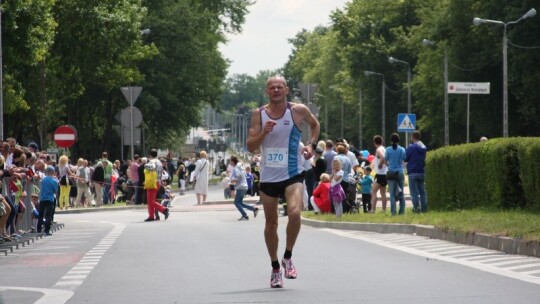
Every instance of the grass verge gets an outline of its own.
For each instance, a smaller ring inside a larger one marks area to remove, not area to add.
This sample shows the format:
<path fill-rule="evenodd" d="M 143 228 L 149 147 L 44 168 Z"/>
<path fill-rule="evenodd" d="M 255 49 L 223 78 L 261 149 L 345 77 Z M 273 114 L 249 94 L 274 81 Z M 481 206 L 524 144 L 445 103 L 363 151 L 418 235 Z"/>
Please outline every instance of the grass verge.
<path fill-rule="evenodd" d="M 413 214 L 409 208 L 405 215 L 395 216 L 391 216 L 389 212 L 383 213 L 368 214 L 364 213 L 356 214 L 344 214 L 341 219 L 337 219 L 335 215 L 331 214 L 323 214 L 316 215 L 311 211 L 306 211 L 302 213 L 303 217 L 314 220 L 329 221 L 376 223 L 394 223 L 407 224 L 430 225 L 442 230 L 459 232 L 464 233 L 482 233 L 491 235 L 502 236 L 517 238 L 527 241 L 540 241 L 540 213 L 535 213 L 520 211 L 498 211 L 482 210 L 438 211 L 431 211 L 427 213 L 419 214 Z"/>

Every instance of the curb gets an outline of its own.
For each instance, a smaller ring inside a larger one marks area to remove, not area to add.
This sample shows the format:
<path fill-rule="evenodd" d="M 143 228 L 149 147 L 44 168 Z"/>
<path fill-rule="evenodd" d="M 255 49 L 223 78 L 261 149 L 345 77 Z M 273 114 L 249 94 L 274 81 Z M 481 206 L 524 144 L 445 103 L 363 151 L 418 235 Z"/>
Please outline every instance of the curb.
<path fill-rule="evenodd" d="M 518 239 L 488 235 L 479 233 L 464 233 L 453 231 L 445 231 L 432 226 L 422 225 L 398 224 L 359 223 L 347 222 L 329 222 L 307 219 L 302 217 L 301 224 L 317 228 L 326 228 L 348 230 L 353 230 L 374 232 L 387 234 L 391 233 L 402 234 L 414 234 L 421 236 L 448 241 L 461 244 L 471 245 L 493 250 L 504 252 L 509 254 L 531 256 L 540 258 L 540 242 L 530 241 L 525 241 Z"/>
<path fill-rule="evenodd" d="M 136 206 L 129 205 L 131 206 L 109 207 L 99 207 L 77 208 L 71 208 L 67 210 L 57 210 L 56 209 L 55 214 L 72 214 L 89 213 L 93 212 L 110 211 L 119 211 L 130 210 L 143 209 L 147 209 L 146 205 Z"/>

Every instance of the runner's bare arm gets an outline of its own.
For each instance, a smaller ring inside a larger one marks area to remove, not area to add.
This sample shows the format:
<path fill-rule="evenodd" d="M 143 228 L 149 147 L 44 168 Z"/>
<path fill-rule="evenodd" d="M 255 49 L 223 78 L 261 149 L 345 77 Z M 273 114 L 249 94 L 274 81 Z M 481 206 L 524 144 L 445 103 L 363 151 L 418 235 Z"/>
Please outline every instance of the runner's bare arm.
<path fill-rule="evenodd" d="M 271 132 L 275 123 L 271 121 L 266 121 L 264 128 L 261 125 L 261 116 L 260 111 L 261 110 L 257 109 L 252 112 L 252 116 L 249 131 L 249 135 L 246 143 L 248 151 L 252 153 L 259 153 L 259 150 L 262 143 L 267 134 Z"/>
<path fill-rule="evenodd" d="M 320 125 L 317 119 L 309 109 L 308 107 L 303 104 L 295 104 L 293 107 L 293 111 L 298 115 L 294 115 L 300 119 L 294 122 L 298 124 L 296 125 L 300 125 L 302 119 L 307 123 L 310 128 L 311 133 L 311 137 L 308 141 L 306 145 L 311 147 L 312 144 L 317 144 L 320 132 Z"/>

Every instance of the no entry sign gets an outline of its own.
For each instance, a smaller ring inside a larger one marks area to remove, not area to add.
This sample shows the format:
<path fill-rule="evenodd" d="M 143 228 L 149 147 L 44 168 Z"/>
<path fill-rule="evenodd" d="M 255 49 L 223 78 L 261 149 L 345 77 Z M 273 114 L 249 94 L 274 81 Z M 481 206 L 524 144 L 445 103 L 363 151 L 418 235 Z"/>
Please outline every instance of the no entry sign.
<path fill-rule="evenodd" d="M 77 138 L 77 134 L 76 130 L 73 126 L 69 125 L 62 125 L 57 128 L 54 133 L 54 140 L 57 145 L 58 146 L 64 148 L 68 148 L 72 146 L 75 142 Z"/>

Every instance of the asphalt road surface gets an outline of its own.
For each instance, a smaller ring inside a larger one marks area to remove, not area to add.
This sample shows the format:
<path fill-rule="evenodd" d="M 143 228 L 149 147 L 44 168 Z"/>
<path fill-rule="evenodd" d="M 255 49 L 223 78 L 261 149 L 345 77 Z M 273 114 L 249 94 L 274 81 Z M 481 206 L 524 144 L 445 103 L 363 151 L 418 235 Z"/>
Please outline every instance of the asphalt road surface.
<path fill-rule="evenodd" d="M 43 238 L 6 256 L 0 256 L 0 303 L 74 304 L 79 303 L 371 303 L 491 303 L 537 303 L 540 298 L 540 278 L 534 265 L 540 264 L 540 259 L 514 256 L 515 261 L 532 263 L 530 267 L 516 266 L 521 272 L 507 270 L 496 260 L 481 267 L 475 260 L 498 252 L 480 252 L 476 247 L 459 245 L 463 257 L 469 255 L 470 259 L 451 257 L 452 244 L 409 235 L 390 235 L 315 228 L 304 225 L 292 256 L 298 271 L 298 279 L 292 280 L 284 279 L 284 289 L 269 289 L 269 282 L 271 268 L 263 238 L 264 212 L 254 219 L 250 212 L 250 221 L 238 222 L 239 213 L 230 205 L 193 206 L 195 199 L 193 193 L 175 199 L 169 220 L 146 223 L 142 221 L 148 216 L 145 209 L 56 215 L 56 220 L 66 225 L 50 237 Z M 284 248 L 286 218 L 280 217 L 280 255 Z M 221 198 L 221 191 L 214 187 L 210 198 Z"/>

